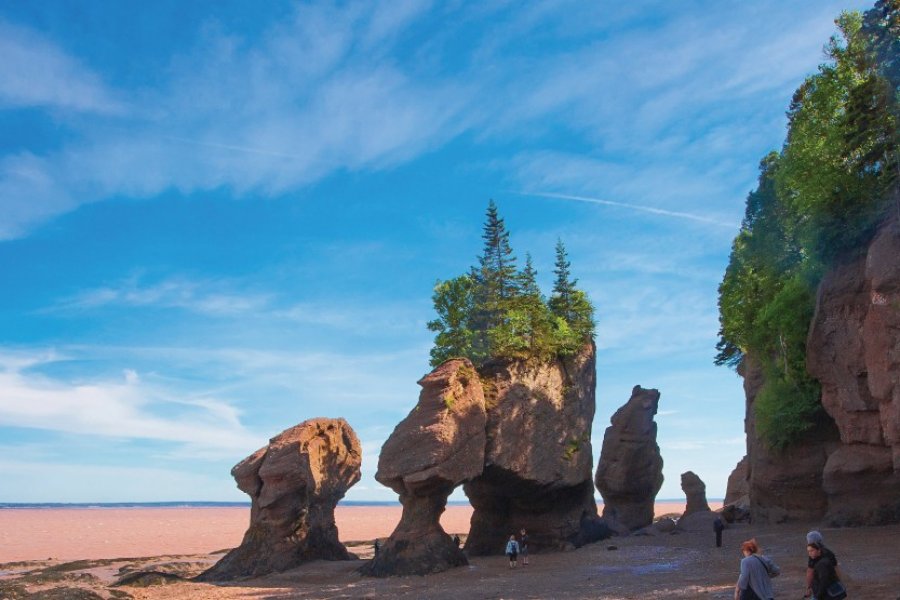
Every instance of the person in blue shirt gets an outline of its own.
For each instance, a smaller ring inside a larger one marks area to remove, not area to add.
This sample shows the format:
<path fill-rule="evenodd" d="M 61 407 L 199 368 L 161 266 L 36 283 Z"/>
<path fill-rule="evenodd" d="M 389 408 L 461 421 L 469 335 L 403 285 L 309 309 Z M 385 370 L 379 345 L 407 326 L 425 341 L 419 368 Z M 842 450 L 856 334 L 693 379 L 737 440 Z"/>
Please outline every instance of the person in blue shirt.
<path fill-rule="evenodd" d="M 517 566 L 517 559 L 519 551 L 519 545 L 516 539 L 514 534 L 510 536 L 510 537 L 507 543 L 505 552 L 509 559 L 509 565 L 511 569 Z"/>

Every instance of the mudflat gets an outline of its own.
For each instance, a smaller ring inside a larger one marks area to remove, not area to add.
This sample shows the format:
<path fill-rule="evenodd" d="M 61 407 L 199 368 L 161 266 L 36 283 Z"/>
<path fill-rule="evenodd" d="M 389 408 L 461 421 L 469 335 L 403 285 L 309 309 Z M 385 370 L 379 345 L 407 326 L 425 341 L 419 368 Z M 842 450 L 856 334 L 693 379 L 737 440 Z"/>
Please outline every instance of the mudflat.
<path fill-rule="evenodd" d="M 140 550 L 151 547 L 148 540 L 117 557 L 87 559 L 88 544 L 76 562 L 61 558 L 11 561 L 4 559 L 0 567 L 0 597 L 20 598 L 41 597 L 127 598 L 153 600 L 196 598 L 221 600 L 384 598 L 484 599 L 555 598 L 646 599 L 681 598 L 731 599 L 738 571 L 740 542 L 755 536 L 767 554 L 781 566 L 783 574 L 774 581 L 777 598 L 802 598 L 806 559 L 805 534 L 811 527 L 822 530 L 827 544 L 838 555 L 851 599 L 896 600 L 900 591 L 900 574 L 896 557 L 900 525 L 859 528 L 824 528 L 812 523 L 762 526 L 739 524 L 725 530 L 723 548 L 715 548 L 713 531 L 612 538 L 570 552 L 534 553 L 530 565 L 511 569 L 503 556 L 471 557 L 469 566 L 429 576 L 375 579 L 360 576 L 356 569 L 371 556 L 371 537 L 347 543 L 359 560 L 337 562 L 315 561 L 281 574 L 225 584 L 196 584 L 189 579 L 217 561 L 225 549 L 237 544 L 248 519 L 245 513 L 231 534 L 239 539 L 214 551 L 156 554 Z M 390 507 L 345 507 L 351 510 L 337 522 L 359 520 L 361 527 L 394 527 L 388 518 Z M 451 507 L 447 512 L 468 528 L 468 507 Z M 202 510 L 239 512 L 246 509 L 182 509 L 188 513 Z M 114 586 L 126 576 L 134 578 L 131 584 Z M 197 526 L 211 521 L 194 515 Z M 452 521 L 443 523 L 447 531 L 454 531 Z M 2 535 L 9 534 L 1 520 Z"/>

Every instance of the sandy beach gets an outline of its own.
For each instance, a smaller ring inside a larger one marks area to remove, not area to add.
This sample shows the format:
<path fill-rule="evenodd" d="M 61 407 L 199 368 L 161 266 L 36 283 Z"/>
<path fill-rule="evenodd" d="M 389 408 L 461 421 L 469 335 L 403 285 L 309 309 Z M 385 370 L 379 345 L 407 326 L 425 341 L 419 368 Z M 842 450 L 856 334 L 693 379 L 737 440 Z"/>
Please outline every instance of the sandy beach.
<path fill-rule="evenodd" d="M 67 560 L 210 553 L 238 546 L 249 523 L 249 507 L 206 508 L 200 507 L 142 508 L 53 508 L 0 510 L 0 563 L 30 560 Z M 389 537 L 399 519 L 403 508 L 396 506 L 338 506 L 335 515 L 341 541 L 348 543 Z M 441 520 L 445 531 L 462 535 L 468 532 L 472 509 L 468 506 L 448 506 Z M 655 505 L 656 516 L 683 512 L 684 502 L 662 502 Z M 710 507 L 717 508 L 722 504 L 712 502 Z"/>

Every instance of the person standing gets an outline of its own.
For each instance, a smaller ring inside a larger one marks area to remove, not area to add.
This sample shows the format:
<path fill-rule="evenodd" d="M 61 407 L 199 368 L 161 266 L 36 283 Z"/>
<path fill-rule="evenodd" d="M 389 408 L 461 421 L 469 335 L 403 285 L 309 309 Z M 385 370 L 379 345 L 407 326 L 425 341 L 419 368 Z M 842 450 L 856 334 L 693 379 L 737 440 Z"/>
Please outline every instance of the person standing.
<path fill-rule="evenodd" d="M 519 545 L 519 550 L 522 557 L 523 566 L 527 566 L 528 564 L 529 549 L 528 544 L 529 539 L 525 529 L 524 528 L 520 530 Z"/>
<path fill-rule="evenodd" d="M 517 559 L 519 551 L 519 546 L 514 534 L 510 536 L 506 546 L 505 552 L 509 559 L 509 567 L 513 568 L 517 566 Z"/>
<path fill-rule="evenodd" d="M 721 518 L 722 517 L 717 516 L 713 523 L 713 528 L 715 533 L 716 543 L 716 547 L 722 547 L 722 533 L 725 527 L 724 523 Z"/>
<path fill-rule="evenodd" d="M 755 539 L 751 539 L 742 543 L 741 550 L 743 557 L 740 564 L 740 574 L 735 587 L 734 600 L 774 600 L 774 593 L 770 579 L 780 574 L 780 568 L 769 558 L 761 554 L 759 546 Z"/>

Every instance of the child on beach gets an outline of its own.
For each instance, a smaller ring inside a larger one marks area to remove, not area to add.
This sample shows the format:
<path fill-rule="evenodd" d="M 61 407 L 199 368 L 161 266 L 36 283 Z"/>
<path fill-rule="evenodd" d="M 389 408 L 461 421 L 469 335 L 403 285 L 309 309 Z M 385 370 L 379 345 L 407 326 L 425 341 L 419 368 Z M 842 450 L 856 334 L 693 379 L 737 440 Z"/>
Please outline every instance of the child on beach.
<path fill-rule="evenodd" d="M 509 537 L 506 547 L 505 552 L 509 559 L 509 567 L 513 568 L 517 566 L 517 559 L 519 551 L 519 545 L 516 539 L 514 534 Z"/>

